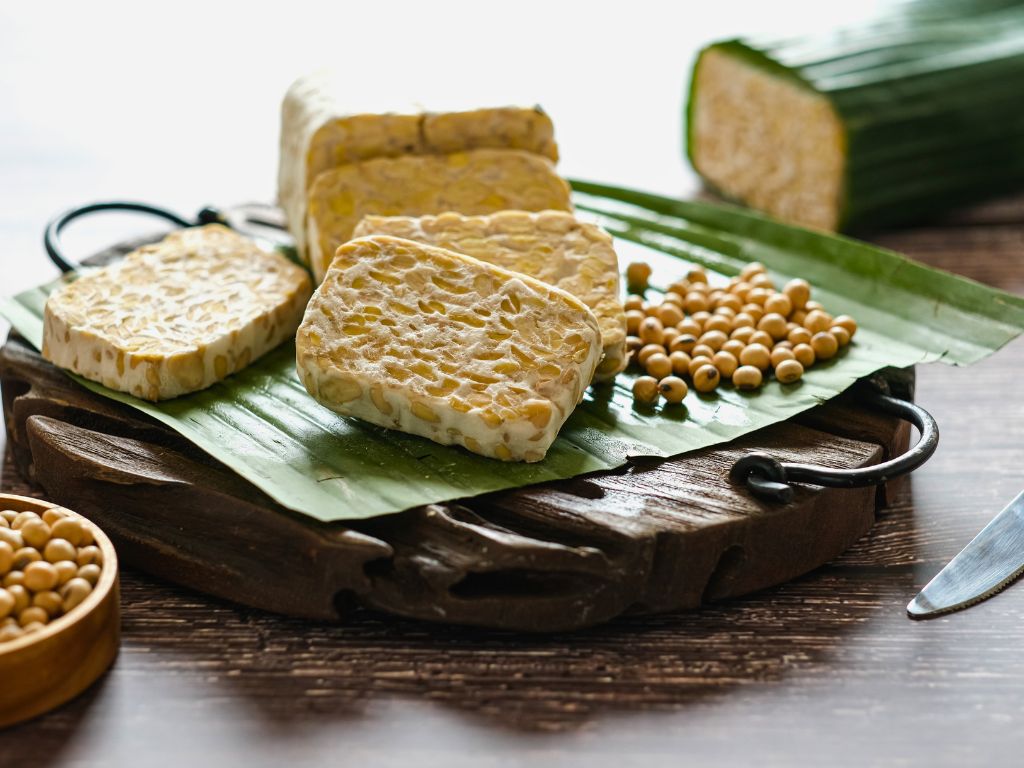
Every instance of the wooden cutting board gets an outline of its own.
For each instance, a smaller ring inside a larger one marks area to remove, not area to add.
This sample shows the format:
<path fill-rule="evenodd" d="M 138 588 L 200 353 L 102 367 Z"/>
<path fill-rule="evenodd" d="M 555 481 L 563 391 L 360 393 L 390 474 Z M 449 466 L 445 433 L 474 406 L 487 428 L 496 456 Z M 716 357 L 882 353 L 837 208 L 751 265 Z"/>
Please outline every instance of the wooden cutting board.
<path fill-rule="evenodd" d="M 409 510 L 395 515 L 344 524 L 323 524 L 287 510 L 176 433 L 135 410 L 88 392 L 45 361 L 23 340 L 13 335 L 0 350 L 0 381 L 9 446 L 2 487 L 41 495 L 91 518 L 110 535 L 123 563 L 191 588 L 257 608 L 307 618 L 336 619 L 361 606 L 427 620 L 531 631 L 565 630 L 601 623 L 621 614 L 675 611 L 758 590 L 796 577 L 836 557 L 871 527 L 891 488 L 831 489 L 801 486 L 786 506 L 759 501 L 727 478 L 733 461 L 753 450 L 765 451 L 781 459 L 851 469 L 879 463 L 908 449 L 910 425 L 866 408 L 853 390 L 792 420 L 728 443 L 668 460 L 636 462 L 614 471 Z M 895 395 L 913 398 L 913 371 L 890 376 Z M 137 240 L 99 255 L 99 262 L 134 248 Z"/>

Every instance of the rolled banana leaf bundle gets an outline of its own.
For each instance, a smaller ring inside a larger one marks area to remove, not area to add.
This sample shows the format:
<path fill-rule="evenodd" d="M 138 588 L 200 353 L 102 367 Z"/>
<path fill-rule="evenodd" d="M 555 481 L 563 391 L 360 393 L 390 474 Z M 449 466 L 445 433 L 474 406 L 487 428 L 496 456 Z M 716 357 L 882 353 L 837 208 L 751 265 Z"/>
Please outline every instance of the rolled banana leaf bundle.
<path fill-rule="evenodd" d="M 807 38 L 784 40 L 734 39 L 715 43 L 701 50 L 693 69 L 687 108 L 687 152 L 692 165 L 710 186 L 728 197 L 792 223 L 829 230 L 866 230 L 907 222 L 1016 188 L 1024 188 L 1024 0 L 916 0 L 894 4 L 863 24 Z"/>

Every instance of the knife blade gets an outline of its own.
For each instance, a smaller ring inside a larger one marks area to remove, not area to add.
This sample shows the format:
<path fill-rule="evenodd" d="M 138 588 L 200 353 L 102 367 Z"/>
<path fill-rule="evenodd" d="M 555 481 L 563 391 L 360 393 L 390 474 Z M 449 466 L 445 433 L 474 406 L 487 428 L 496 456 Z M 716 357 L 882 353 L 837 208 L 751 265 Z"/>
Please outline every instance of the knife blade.
<path fill-rule="evenodd" d="M 923 589 L 907 606 L 907 612 L 913 618 L 925 618 L 971 606 L 995 594 L 1015 580 L 1024 570 L 1024 491 L 1012 501 L 955 557 Z"/>

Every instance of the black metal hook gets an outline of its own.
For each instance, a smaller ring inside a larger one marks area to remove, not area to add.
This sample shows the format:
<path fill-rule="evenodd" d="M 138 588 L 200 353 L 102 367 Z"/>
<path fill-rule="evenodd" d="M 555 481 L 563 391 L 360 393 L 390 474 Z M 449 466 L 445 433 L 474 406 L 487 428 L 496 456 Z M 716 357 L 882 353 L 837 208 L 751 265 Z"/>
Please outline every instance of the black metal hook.
<path fill-rule="evenodd" d="M 242 205 L 223 210 L 208 206 L 199 211 L 194 221 L 190 221 L 174 212 L 161 207 L 143 203 L 123 201 L 107 201 L 78 206 L 64 211 L 48 222 L 44 232 L 44 247 L 51 260 L 63 273 L 79 270 L 79 265 L 64 256 L 60 238 L 61 232 L 71 222 L 89 214 L 107 211 L 126 211 L 143 213 L 162 218 L 182 228 L 219 223 L 255 237 L 263 237 L 280 243 L 283 239 L 279 232 L 284 231 L 284 224 L 279 212 L 271 206 L 256 204 Z"/>
<path fill-rule="evenodd" d="M 900 456 L 874 466 L 861 469 L 847 470 L 798 463 L 782 462 L 764 453 L 755 452 L 738 460 L 730 470 L 730 479 L 736 482 L 744 482 L 754 495 L 767 500 L 786 503 L 792 500 L 793 490 L 790 483 L 799 482 L 822 486 L 844 488 L 877 485 L 916 469 L 931 457 L 938 445 L 939 432 L 937 423 L 927 411 L 912 402 L 894 397 L 889 392 L 884 379 L 877 377 L 865 383 L 865 401 L 885 412 L 893 414 L 914 424 L 920 432 L 920 440 L 909 450 Z"/>
<path fill-rule="evenodd" d="M 143 203 L 120 201 L 105 201 L 71 208 L 54 217 L 47 225 L 44 232 L 44 246 L 49 257 L 62 272 L 70 272 L 78 269 L 79 265 L 65 258 L 59 237 L 64 229 L 70 222 L 89 214 L 106 211 L 128 211 L 149 214 L 166 220 L 182 228 L 213 223 L 228 223 L 218 210 L 211 207 L 202 208 L 195 221 L 189 221 L 168 209 Z"/>

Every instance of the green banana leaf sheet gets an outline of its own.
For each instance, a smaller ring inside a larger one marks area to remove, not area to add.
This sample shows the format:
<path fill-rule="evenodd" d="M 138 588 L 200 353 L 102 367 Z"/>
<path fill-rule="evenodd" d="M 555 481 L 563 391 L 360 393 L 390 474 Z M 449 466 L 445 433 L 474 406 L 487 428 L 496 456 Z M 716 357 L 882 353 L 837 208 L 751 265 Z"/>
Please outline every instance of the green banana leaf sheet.
<path fill-rule="evenodd" d="M 924 266 L 897 254 L 845 238 L 784 225 L 756 213 L 729 206 L 674 199 L 579 181 L 573 183 L 580 216 L 595 220 L 615 235 L 621 264 L 644 259 L 653 266 L 652 290 L 662 288 L 697 263 L 723 282 L 751 260 L 762 261 L 778 284 L 797 275 L 811 281 L 815 296 L 834 314 L 852 314 L 861 326 L 853 342 L 832 360 L 814 365 L 797 384 L 783 385 L 773 380 L 753 394 L 724 386 L 708 396 L 690 392 L 682 406 L 635 407 L 630 392 L 634 373 L 621 374 L 614 383 L 592 386 L 543 461 L 535 464 L 506 463 L 336 415 L 311 399 L 294 372 L 294 346 L 286 343 L 241 372 L 204 391 L 154 405 L 74 376 L 86 388 L 135 408 L 165 424 L 232 469 L 287 508 L 325 522 L 370 518 L 421 505 L 615 468 L 637 455 L 670 456 L 716 444 L 786 419 L 839 394 L 858 379 L 886 366 L 905 366 L 932 361 L 969 365 L 994 351 L 1024 331 L 1024 299 Z M 3 301 L 0 311 L 29 342 L 40 347 L 45 297 L 63 281 L 59 280 Z"/>

